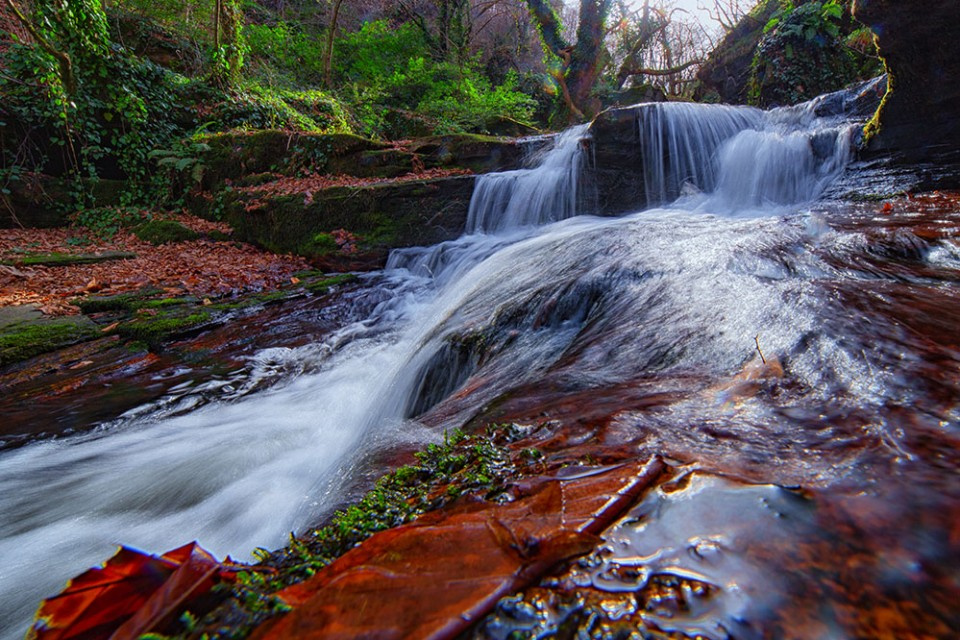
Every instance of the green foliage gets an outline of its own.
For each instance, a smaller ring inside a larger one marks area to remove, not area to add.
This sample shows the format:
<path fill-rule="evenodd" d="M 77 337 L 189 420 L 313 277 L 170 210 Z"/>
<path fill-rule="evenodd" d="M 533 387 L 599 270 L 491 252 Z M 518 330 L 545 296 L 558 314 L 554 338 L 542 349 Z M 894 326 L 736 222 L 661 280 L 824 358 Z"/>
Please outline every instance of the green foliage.
<path fill-rule="evenodd" d="M 320 53 L 323 45 L 318 35 L 305 33 L 298 25 L 280 21 L 275 24 L 250 24 L 245 27 L 244 33 L 249 50 L 248 59 L 255 73 L 260 80 L 272 85 L 302 86 L 317 85 L 322 81 L 323 75 L 322 57 Z"/>
<path fill-rule="evenodd" d="M 151 218 L 151 214 L 139 208 L 127 207 L 82 208 L 70 217 L 74 226 L 81 227 L 100 238 L 109 239 L 122 229 L 137 225 Z"/>
<path fill-rule="evenodd" d="M 188 173 L 193 183 L 199 184 L 202 180 L 206 168 L 201 158 L 204 153 L 210 150 L 210 145 L 190 139 L 176 140 L 171 149 L 156 149 L 149 152 L 148 157 L 156 161 L 158 167 L 166 167 L 176 174 Z"/>
<path fill-rule="evenodd" d="M 801 39 L 811 42 L 818 41 L 822 42 L 827 38 L 836 38 L 840 35 L 842 18 L 844 10 L 842 4 L 837 0 L 815 1 L 797 6 L 790 0 L 786 0 L 764 27 L 764 35 L 778 29 L 781 38 Z"/>
<path fill-rule="evenodd" d="M 337 73 L 346 93 L 360 132 L 370 137 L 404 137 L 412 134 L 472 132 L 487 132 L 502 118 L 529 124 L 537 102 L 517 89 L 518 77 L 515 73 L 507 74 L 505 81 L 495 87 L 480 71 L 478 63 L 470 61 L 462 65 L 438 61 L 424 54 L 427 48 L 419 31 L 409 24 L 392 29 L 384 20 L 365 24 L 359 31 L 345 35 L 337 42 L 338 60 Z M 387 116 L 391 113 L 415 112 L 420 127 L 427 126 L 428 131 L 408 129 L 412 124 Z"/>
<path fill-rule="evenodd" d="M 256 86 L 248 86 L 237 91 L 215 106 L 209 122 L 212 129 L 219 130 L 244 129 L 284 129 L 298 131 L 320 132 L 321 128 L 314 120 L 296 110 L 281 98 L 277 92 Z"/>
<path fill-rule="evenodd" d="M 789 0 L 785 0 L 764 28 L 764 34 L 753 60 L 748 90 L 750 103 L 762 106 L 793 104 L 842 87 L 860 78 L 861 68 L 852 49 L 845 46 L 846 32 L 851 30 L 847 23 L 846 4 L 838 0 L 817 0 L 797 5 Z"/>
<path fill-rule="evenodd" d="M 43 171 L 74 176 L 78 180 L 72 194 L 76 205 L 93 204 L 92 192 L 81 178 L 128 178 L 129 185 L 124 202 L 147 201 L 151 183 L 147 153 L 181 135 L 190 121 L 188 107 L 182 99 L 183 80 L 152 63 L 133 57 L 109 41 L 105 18 L 99 0 L 61 0 L 53 3 L 39 3 L 33 19 L 39 33 L 51 46 L 70 57 L 74 87 L 67 84 L 56 57 L 42 47 L 17 44 L 4 51 L 0 64 L 8 70 L 0 78 L 0 92 L 4 97 L 4 106 L 24 140 L 16 154 L 5 148 L 0 168 L 9 180 L 15 171 Z"/>

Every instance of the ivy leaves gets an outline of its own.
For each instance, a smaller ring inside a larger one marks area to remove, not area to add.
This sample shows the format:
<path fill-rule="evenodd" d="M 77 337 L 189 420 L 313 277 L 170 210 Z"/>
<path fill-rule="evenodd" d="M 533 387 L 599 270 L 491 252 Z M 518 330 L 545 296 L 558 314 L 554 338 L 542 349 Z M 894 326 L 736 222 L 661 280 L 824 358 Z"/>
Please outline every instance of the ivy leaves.
<path fill-rule="evenodd" d="M 818 43 L 818 40 L 825 40 L 824 36 L 833 40 L 840 36 L 842 18 L 844 9 L 838 0 L 827 0 L 810 2 L 796 7 L 792 1 L 785 2 L 764 27 L 764 35 L 777 29 L 778 35 L 786 39 L 794 39 L 803 40 L 809 43 Z M 792 54 L 787 56 L 792 59 Z"/>

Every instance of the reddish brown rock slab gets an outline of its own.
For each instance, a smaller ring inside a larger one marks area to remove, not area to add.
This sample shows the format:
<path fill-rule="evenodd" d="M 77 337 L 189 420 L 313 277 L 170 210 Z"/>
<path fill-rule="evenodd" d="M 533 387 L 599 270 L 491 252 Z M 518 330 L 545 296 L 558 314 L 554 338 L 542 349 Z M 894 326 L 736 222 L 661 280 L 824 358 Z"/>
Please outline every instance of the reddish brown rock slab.
<path fill-rule="evenodd" d="M 569 472 L 567 477 L 538 477 L 518 487 L 515 501 L 501 505 L 485 502 L 466 503 L 422 517 L 414 523 L 377 534 L 311 578 L 276 594 L 295 609 L 284 617 L 260 626 L 252 640 L 275 640 L 319 638 L 453 638 L 491 610 L 500 598 L 527 586 L 564 561 L 593 550 L 599 541 L 597 535 L 612 524 L 660 475 L 665 467 L 658 457 L 647 461 Z"/>

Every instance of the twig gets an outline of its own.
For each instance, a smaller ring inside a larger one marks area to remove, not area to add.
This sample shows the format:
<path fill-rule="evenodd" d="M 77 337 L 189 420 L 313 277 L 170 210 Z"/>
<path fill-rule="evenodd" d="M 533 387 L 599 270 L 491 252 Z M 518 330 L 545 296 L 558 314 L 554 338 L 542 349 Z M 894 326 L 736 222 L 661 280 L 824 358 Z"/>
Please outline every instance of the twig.
<path fill-rule="evenodd" d="M 762 363 L 765 365 L 766 361 L 759 344 L 759 333 L 756 337 L 755 335 L 755 340 L 756 348 L 761 358 Z"/>

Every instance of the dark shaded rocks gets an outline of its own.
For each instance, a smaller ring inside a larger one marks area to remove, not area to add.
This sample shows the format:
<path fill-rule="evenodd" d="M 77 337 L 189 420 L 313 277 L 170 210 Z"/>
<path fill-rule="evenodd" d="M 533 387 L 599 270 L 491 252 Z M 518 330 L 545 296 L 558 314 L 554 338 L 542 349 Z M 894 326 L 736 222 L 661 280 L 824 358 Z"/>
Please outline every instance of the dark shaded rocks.
<path fill-rule="evenodd" d="M 251 208 L 251 197 L 240 193 L 226 209 L 226 221 L 232 225 L 236 237 L 277 253 L 294 253 L 308 258 L 314 265 L 327 270 L 368 270 L 382 267 L 391 248 L 428 245 L 458 237 L 463 231 L 474 184 L 474 176 L 455 176 L 434 179 L 385 182 L 361 186 L 336 186 L 314 193 L 300 193 L 257 199 Z"/>
<path fill-rule="evenodd" d="M 83 190 L 96 202 L 105 207 L 120 206 L 121 196 L 128 183 L 122 180 L 94 179 L 71 180 L 42 174 L 29 174 L 25 173 L 6 183 L 6 190 L 10 193 L 0 193 L 0 229 L 20 227 L 35 228 L 52 228 L 65 226 L 69 223 L 70 203 L 73 192 L 79 189 Z"/>
<path fill-rule="evenodd" d="M 919 4 L 891 0 L 855 0 L 854 15 L 875 33 L 878 49 L 890 77 L 889 89 L 878 113 L 867 129 L 868 153 L 900 152 L 908 161 L 926 160 L 949 155 L 955 160 L 960 156 L 960 84 L 956 83 L 960 75 L 960 4 L 953 0 L 935 0 Z"/>
<path fill-rule="evenodd" d="M 590 127 L 591 163 L 585 174 L 585 183 L 593 188 L 583 190 L 594 202 L 584 203 L 600 215 L 615 215 L 636 209 L 646 202 L 644 183 L 643 156 L 636 107 L 610 109 L 597 116 Z"/>
<path fill-rule="evenodd" d="M 779 0 L 764 0 L 730 32 L 710 54 L 706 62 L 697 73 L 698 86 L 695 96 L 696 101 L 719 102 L 730 104 L 746 104 L 748 97 L 748 87 L 753 59 L 758 45 L 763 36 L 764 27 L 779 7 Z"/>

